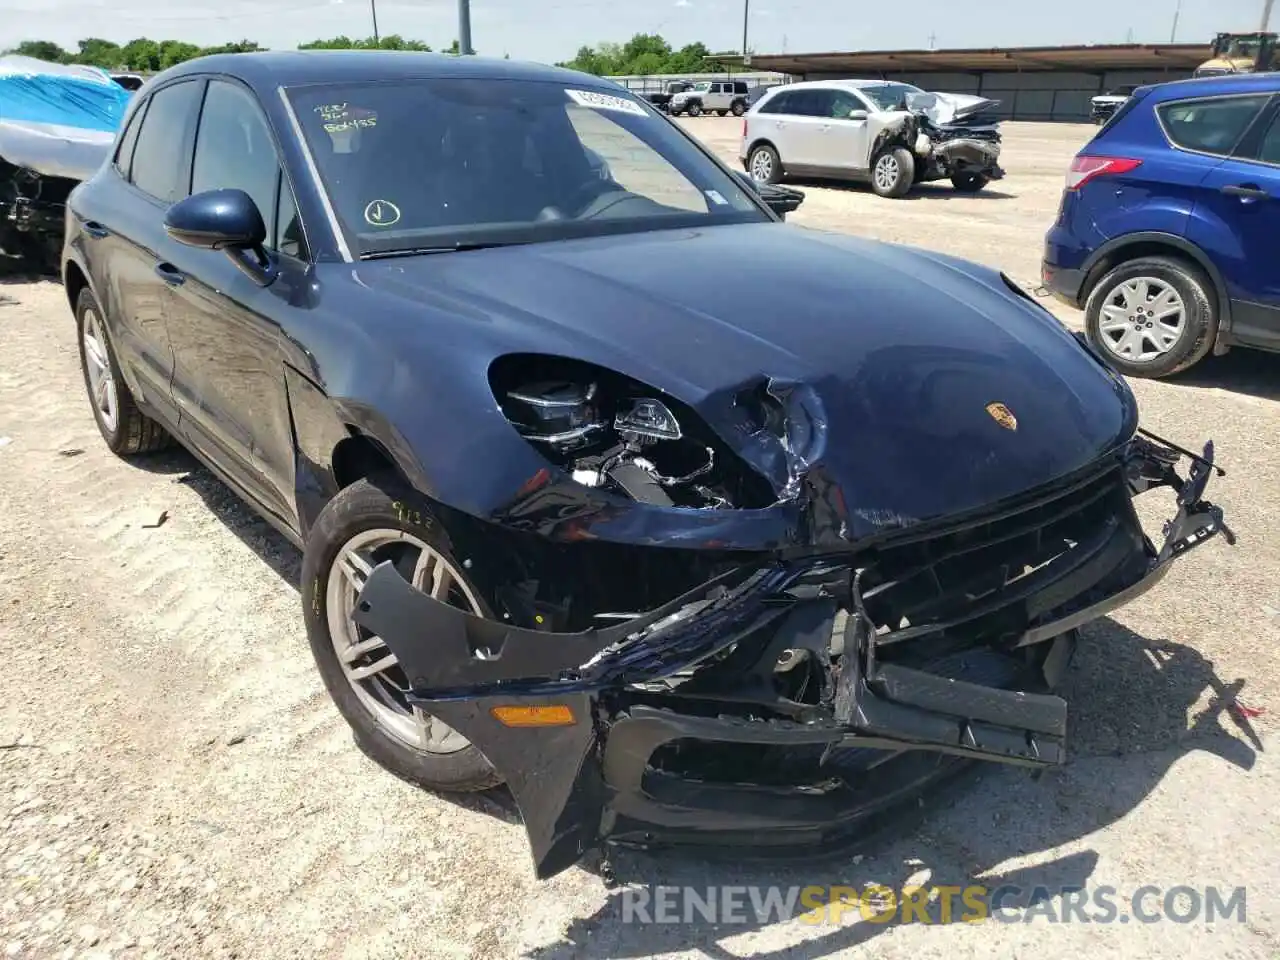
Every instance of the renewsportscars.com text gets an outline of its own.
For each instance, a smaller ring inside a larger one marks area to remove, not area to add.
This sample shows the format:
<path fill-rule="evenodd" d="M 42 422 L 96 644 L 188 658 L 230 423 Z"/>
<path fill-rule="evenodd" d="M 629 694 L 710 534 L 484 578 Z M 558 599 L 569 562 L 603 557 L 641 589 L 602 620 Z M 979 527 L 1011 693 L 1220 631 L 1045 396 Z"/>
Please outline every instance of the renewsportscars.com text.
<path fill-rule="evenodd" d="M 1246 889 L 1242 888 L 1143 885 L 1129 890 L 1103 885 L 1092 887 L 947 886 L 943 885 L 909 887 L 818 885 L 782 887 L 758 886 L 681 887 L 656 885 L 625 888 L 621 897 L 623 923 L 652 924 L 708 923 L 719 924 L 762 924 L 797 920 L 809 924 L 874 923 L 1094 923 L 1098 924 L 1246 922 Z"/>

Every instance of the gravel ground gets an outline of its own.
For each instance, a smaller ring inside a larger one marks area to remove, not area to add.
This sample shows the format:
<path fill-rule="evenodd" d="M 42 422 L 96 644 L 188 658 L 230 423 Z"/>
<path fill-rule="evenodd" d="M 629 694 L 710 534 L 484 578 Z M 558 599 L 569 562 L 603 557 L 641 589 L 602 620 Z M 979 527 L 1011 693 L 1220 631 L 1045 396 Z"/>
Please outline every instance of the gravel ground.
<path fill-rule="evenodd" d="M 500 799 L 448 800 L 412 788 L 376 768 L 356 750 L 314 673 L 298 613 L 298 553 L 183 453 L 127 465 L 105 452 L 85 403 L 69 311 L 55 283 L 0 283 L 0 658 L 0 947 L 8 957 L 738 957 L 1077 955 L 1280 957 L 1280 821 L 1273 805 L 1280 779 L 1271 754 L 1280 667 L 1280 460 L 1274 451 L 1280 415 L 1280 360 L 1237 352 L 1172 383 L 1135 383 L 1148 427 L 1188 445 L 1212 435 L 1229 473 L 1210 488 L 1240 536 L 1234 549 L 1217 540 L 1184 561 L 1154 593 L 1088 630 L 1066 692 L 1072 703 L 1071 762 L 1035 779 L 1015 770 L 989 768 L 856 857 L 819 865 L 764 866 L 627 855 L 615 865 L 620 882 L 712 884 L 963 884 L 1115 887 L 1123 894 L 1143 884 L 1248 887 L 1245 923 L 985 924 L 801 924 L 647 926 L 623 923 L 621 897 L 586 867 L 535 883 L 521 826 Z M 944 185 L 902 201 L 883 201 L 862 188 L 812 188 L 795 222 L 931 247 L 996 265 L 1034 287 L 1041 239 L 1057 204 L 1064 166 L 1089 129 L 1021 124 L 1007 126 L 1007 179 L 977 197 L 959 197 Z M 731 159 L 736 154 L 738 121 L 701 118 L 686 124 Z M 1246 731 L 1224 707 L 1235 696 L 1265 711 Z M 1156 530 L 1171 501 L 1154 493 L 1144 515 Z"/>

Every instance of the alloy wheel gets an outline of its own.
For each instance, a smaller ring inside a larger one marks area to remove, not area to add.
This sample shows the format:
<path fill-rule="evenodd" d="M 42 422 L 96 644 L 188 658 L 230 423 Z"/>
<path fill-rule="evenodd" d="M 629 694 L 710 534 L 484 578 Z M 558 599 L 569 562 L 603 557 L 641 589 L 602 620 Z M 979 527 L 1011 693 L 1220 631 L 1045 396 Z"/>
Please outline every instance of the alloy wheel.
<path fill-rule="evenodd" d="M 751 159 L 751 176 L 758 182 L 767 182 L 773 173 L 773 161 L 767 150 L 758 150 Z"/>
<path fill-rule="evenodd" d="M 1103 343 L 1114 355 L 1130 362 L 1150 362 L 1166 354 L 1180 339 L 1186 327 L 1186 309 L 1181 295 L 1168 282 L 1152 277 L 1137 277 L 1125 281 L 1110 292 L 1103 303 L 1098 328 Z"/>
<path fill-rule="evenodd" d="M 402 530 L 379 528 L 361 532 L 344 543 L 328 573 L 326 601 L 329 634 L 341 667 L 358 698 L 384 732 L 416 751 L 433 754 L 452 754 L 469 747 L 469 741 L 448 725 L 406 701 L 410 681 L 383 640 L 354 622 L 353 616 L 360 591 L 375 566 L 388 559 L 413 585 L 437 599 L 482 617 L 483 613 L 477 598 L 457 568 L 424 541 Z"/>
<path fill-rule="evenodd" d="M 107 343 L 100 318 L 96 309 L 85 310 L 83 325 L 83 342 L 90 397 L 96 411 L 108 433 L 113 433 L 117 429 L 119 408 L 117 389 L 107 351 Z"/>
<path fill-rule="evenodd" d="M 895 156 L 891 153 L 887 153 L 880 157 L 875 166 L 874 174 L 876 185 L 883 190 L 891 190 L 897 181 L 899 176 L 899 165 Z"/>

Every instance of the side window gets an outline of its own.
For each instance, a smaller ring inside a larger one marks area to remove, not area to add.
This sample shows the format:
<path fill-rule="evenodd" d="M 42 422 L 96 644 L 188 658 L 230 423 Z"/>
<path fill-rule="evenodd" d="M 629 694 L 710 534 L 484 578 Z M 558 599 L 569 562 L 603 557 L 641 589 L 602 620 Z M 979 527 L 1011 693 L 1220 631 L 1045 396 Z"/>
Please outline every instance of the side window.
<path fill-rule="evenodd" d="M 795 94 L 788 92 L 776 94 L 760 107 L 759 112 L 766 114 L 785 114 L 790 113 L 794 102 Z"/>
<path fill-rule="evenodd" d="M 1219 155 L 1230 155 L 1250 123 L 1270 98 L 1266 95 L 1243 97 L 1229 97 L 1167 103 L 1157 108 L 1161 122 L 1168 137 L 1177 146 L 1190 150 Z"/>
<path fill-rule="evenodd" d="M 288 183 L 281 171 L 277 193 L 278 201 L 275 217 L 278 232 L 271 241 L 275 249 L 282 254 L 302 260 L 307 259 L 308 254 L 297 208 L 296 201 Z"/>
<path fill-rule="evenodd" d="M 204 81 L 194 80 L 180 82 L 157 91 L 150 98 L 133 153 L 129 179 L 141 190 L 165 203 L 173 203 L 188 196 L 189 156 L 192 129 L 199 110 L 199 98 Z"/>
<path fill-rule="evenodd" d="M 119 172 L 127 179 L 130 171 L 133 155 L 147 106 L 145 102 L 137 107 L 130 118 L 129 122 L 120 139 L 114 160 L 114 164 Z"/>
<path fill-rule="evenodd" d="M 1277 112 L 1270 125 L 1269 129 L 1264 137 L 1259 150 L 1258 159 L 1269 164 L 1280 165 L 1280 112 Z"/>
<path fill-rule="evenodd" d="M 847 119 L 853 110 L 866 110 L 866 106 L 854 95 L 845 91 L 835 91 L 831 101 L 831 111 L 830 116 L 834 118 Z"/>
<path fill-rule="evenodd" d="M 806 91 L 800 112 L 807 116 L 829 118 L 834 116 L 834 109 L 837 92 L 832 90 L 818 89 Z"/>
<path fill-rule="evenodd" d="M 196 138 L 192 175 L 192 193 L 218 189 L 241 189 L 253 199 L 264 220 L 268 241 L 273 242 L 276 235 L 277 187 L 280 180 L 280 165 L 269 129 L 255 98 L 237 85 L 224 81 L 210 81 Z"/>

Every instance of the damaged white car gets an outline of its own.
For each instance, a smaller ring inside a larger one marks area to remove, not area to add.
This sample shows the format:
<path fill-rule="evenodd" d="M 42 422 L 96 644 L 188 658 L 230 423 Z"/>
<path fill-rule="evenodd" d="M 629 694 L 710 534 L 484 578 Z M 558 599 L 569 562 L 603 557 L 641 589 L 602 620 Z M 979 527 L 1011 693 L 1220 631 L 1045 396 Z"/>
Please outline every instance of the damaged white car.
<path fill-rule="evenodd" d="M 755 182 L 776 183 L 786 176 L 865 181 L 881 196 L 902 197 L 917 183 L 949 179 L 957 190 L 974 193 L 1004 175 L 998 163 L 1001 141 L 998 122 L 990 114 L 998 102 L 977 96 L 926 92 L 910 84 L 873 80 L 808 81 L 780 86 L 761 98 L 744 117 L 739 159 Z"/>

